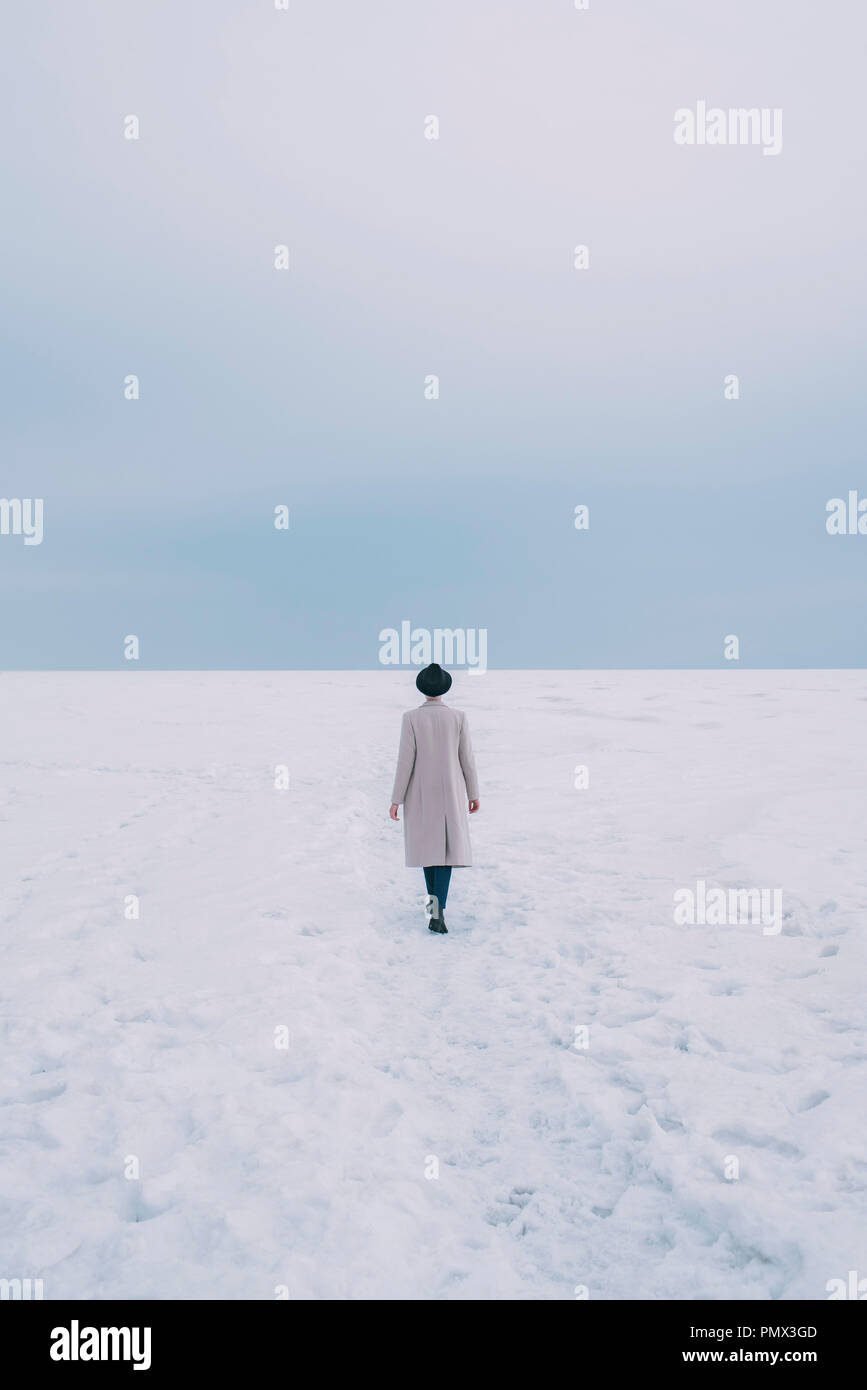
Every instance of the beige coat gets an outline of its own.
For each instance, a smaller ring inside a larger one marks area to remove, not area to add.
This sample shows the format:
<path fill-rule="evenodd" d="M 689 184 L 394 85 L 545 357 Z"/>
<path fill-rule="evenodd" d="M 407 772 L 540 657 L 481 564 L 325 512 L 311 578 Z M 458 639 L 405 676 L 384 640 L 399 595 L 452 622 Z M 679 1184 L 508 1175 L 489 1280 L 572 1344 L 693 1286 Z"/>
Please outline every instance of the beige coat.
<path fill-rule="evenodd" d="M 439 702 L 427 702 L 403 714 L 398 762 L 392 797 L 393 804 L 403 805 L 405 860 L 407 866 L 420 867 L 441 865 L 470 866 L 472 862 L 468 823 L 468 801 L 479 798 L 478 782 L 467 721 L 463 713 Z"/>

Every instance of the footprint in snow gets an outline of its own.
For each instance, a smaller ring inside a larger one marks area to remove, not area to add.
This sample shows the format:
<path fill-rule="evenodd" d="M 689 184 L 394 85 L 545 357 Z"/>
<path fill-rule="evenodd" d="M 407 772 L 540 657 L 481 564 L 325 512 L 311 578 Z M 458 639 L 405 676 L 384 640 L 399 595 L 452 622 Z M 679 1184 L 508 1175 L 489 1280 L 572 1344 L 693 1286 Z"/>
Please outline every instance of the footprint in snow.
<path fill-rule="evenodd" d="M 0 1101 L 1 1105 L 26 1104 L 37 1104 L 46 1102 L 56 1098 L 64 1093 L 67 1088 L 66 1082 L 58 1082 L 42 1087 L 41 1089 L 33 1088 L 11 1096 L 6 1100 Z"/>
<path fill-rule="evenodd" d="M 371 1128 L 371 1132 L 374 1136 L 382 1138 L 388 1136 L 394 1129 L 403 1114 L 403 1107 L 396 1102 L 390 1102 L 383 1110 Z"/>
<path fill-rule="evenodd" d="M 614 1028 L 631 1025 L 657 1016 L 657 1009 L 637 1009 L 614 1016 L 602 1020 L 607 1027 Z"/>
<path fill-rule="evenodd" d="M 830 1092 L 820 1089 L 807 1095 L 797 1106 L 797 1110 L 802 1113 L 815 1108 L 826 1100 L 830 1098 Z"/>
<path fill-rule="evenodd" d="M 727 1145 L 734 1145 L 741 1144 L 748 1147 L 767 1150 L 782 1157 L 791 1158 L 798 1158 L 802 1157 L 801 1151 L 796 1146 L 785 1141 L 776 1139 L 772 1136 L 759 1133 L 752 1133 L 740 1128 L 723 1129 L 713 1132 L 712 1137 L 715 1142 Z"/>

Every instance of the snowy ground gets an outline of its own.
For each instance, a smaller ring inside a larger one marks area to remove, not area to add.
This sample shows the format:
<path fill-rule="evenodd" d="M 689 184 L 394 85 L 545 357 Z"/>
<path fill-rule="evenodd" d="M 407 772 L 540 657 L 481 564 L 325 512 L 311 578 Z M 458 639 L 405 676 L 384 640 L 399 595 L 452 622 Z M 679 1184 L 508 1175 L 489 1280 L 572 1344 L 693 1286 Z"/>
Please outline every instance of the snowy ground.
<path fill-rule="evenodd" d="M 386 819 L 402 709 L 417 702 L 411 673 L 4 674 L 3 701 L 0 1277 L 43 1277 L 46 1298 L 269 1298 L 284 1284 L 292 1298 L 569 1299 L 585 1284 L 591 1298 L 826 1298 L 827 1280 L 867 1271 L 865 1228 L 865 764 L 867 692 L 860 672 L 726 672 L 499 673 L 457 678 L 451 702 L 469 712 L 479 766 L 483 810 L 472 820 L 476 867 L 454 871 L 445 938 L 425 930 L 421 873 L 403 868 L 401 830 Z M 676 927 L 672 894 L 701 878 L 710 885 L 783 888 L 784 925 L 775 937 L 756 925 Z M 141 895 L 141 919 L 125 920 L 124 897 Z M 589 765 L 590 789 L 574 789 L 575 765 Z M 276 765 L 290 767 L 289 790 L 274 790 Z M 140 1161 L 140 1180 L 123 1176 L 129 1155 Z M 589 1025 L 589 1047 L 575 1048 L 575 1028 Z M 279 1026 L 289 1028 L 289 1050 L 274 1047 Z M 739 1160 L 739 1180 L 724 1177 L 728 1157 Z"/>

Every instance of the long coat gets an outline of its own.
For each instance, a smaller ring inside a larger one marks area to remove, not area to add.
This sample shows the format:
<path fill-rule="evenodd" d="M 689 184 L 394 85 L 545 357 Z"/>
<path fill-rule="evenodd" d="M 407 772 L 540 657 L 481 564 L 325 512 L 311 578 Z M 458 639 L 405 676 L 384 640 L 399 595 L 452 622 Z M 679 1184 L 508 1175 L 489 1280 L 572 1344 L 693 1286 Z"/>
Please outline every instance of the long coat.
<path fill-rule="evenodd" d="M 403 714 L 398 761 L 392 796 L 392 804 L 403 805 L 405 860 L 407 866 L 418 867 L 442 865 L 471 866 L 472 861 L 468 822 L 467 801 L 479 797 L 477 775 L 466 717 L 462 712 L 438 702 L 427 702 Z"/>

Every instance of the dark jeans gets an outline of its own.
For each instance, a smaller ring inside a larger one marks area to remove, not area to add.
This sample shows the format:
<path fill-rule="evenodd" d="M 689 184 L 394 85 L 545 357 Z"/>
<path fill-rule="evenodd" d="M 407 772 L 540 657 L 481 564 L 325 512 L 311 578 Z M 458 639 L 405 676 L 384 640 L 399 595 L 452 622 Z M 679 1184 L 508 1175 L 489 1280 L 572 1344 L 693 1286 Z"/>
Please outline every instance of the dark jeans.
<path fill-rule="evenodd" d="M 428 895 L 436 898 L 439 905 L 438 915 L 442 915 L 446 905 L 451 873 L 451 866 L 432 866 L 423 868 Z"/>

